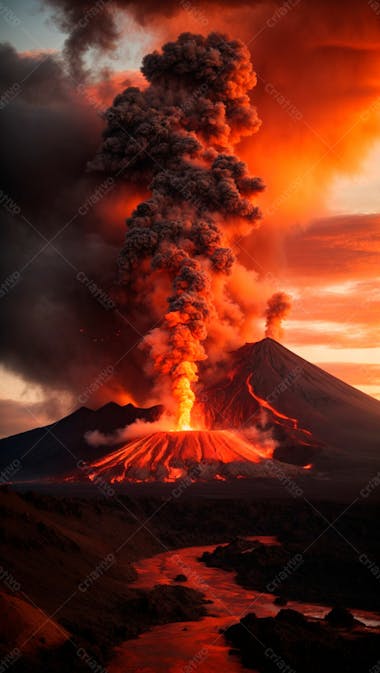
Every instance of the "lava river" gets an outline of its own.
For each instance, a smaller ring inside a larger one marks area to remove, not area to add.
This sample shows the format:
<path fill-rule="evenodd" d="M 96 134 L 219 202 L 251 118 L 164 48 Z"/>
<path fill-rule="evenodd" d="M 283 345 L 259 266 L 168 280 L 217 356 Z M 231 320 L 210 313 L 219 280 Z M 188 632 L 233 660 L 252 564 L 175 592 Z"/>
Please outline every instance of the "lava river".
<path fill-rule="evenodd" d="M 202 592 L 208 600 L 213 601 L 208 606 L 209 615 L 198 621 L 172 623 L 155 627 L 135 639 L 127 641 L 115 649 L 114 656 L 107 668 L 110 673 L 186 673 L 219 673 L 224 670 L 233 673 L 241 673 L 246 670 L 235 656 L 229 655 L 229 649 L 220 630 L 236 622 L 249 611 L 255 612 L 258 617 L 275 616 L 280 608 L 274 605 L 274 595 L 244 589 L 235 583 L 234 574 L 217 568 L 209 568 L 197 560 L 203 552 L 213 550 L 216 545 L 207 547 L 192 547 L 163 553 L 135 564 L 139 577 L 133 586 L 145 588 L 150 588 L 160 583 L 171 584 L 178 573 L 184 573 L 188 579 L 185 585 Z M 297 609 L 309 617 L 322 618 L 331 608 L 318 605 L 289 601 L 287 607 Z M 380 622 L 378 615 L 358 610 L 353 610 L 354 615 L 369 626 L 378 626 Z M 250 538 L 257 539 L 266 544 L 276 544 L 276 540 L 271 537 Z"/>

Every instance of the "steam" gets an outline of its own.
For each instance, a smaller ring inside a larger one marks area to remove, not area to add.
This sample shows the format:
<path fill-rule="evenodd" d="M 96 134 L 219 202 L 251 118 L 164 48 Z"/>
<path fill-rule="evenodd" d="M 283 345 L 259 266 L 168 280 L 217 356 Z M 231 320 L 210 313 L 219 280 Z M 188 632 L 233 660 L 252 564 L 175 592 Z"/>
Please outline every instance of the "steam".
<path fill-rule="evenodd" d="M 157 432 L 171 432 L 175 426 L 175 418 L 164 414 L 159 420 L 151 422 L 145 421 L 142 419 L 138 419 L 133 423 L 122 428 L 117 429 L 115 432 L 106 434 L 98 430 L 88 431 L 84 436 L 87 443 L 91 446 L 97 447 L 100 446 L 114 446 L 120 443 L 148 435 Z"/>
<path fill-rule="evenodd" d="M 127 221 L 126 241 L 120 256 L 120 279 L 130 295 L 147 310 L 156 308 L 157 286 L 168 296 L 161 325 L 149 333 L 143 341 L 150 351 L 153 372 L 161 378 L 168 377 L 177 409 L 177 429 L 188 429 L 191 425 L 191 411 L 195 397 L 192 386 L 198 380 L 198 363 L 207 358 L 206 345 L 209 323 L 219 317 L 210 286 L 216 277 L 229 275 L 235 257 L 228 243 L 240 220 L 254 227 L 261 215 L 251 198 L 263 189 L 261 179 L 249 175 L 246 165 L 233 154 L 235 143 L 258 129 L 260 123 L 247 95 L 256 82 L 248 50 L 239 40 L 229 41 L 222 35 L 213 33 L 206 37 L 184 33 L 176 41 L 165 44 L 162 51 L 146 55 L 141 69 L 150 85 L 144 90 L 131 86 L 116 97 L 112 107 L 106 113 L 107 123 L 102 146 L 89 168 L 149 187 L 152 197 L 139 204 Z"/>
<path fill-rule="evenodd" d="M 291 297 L 282 291 L 275 293 L 269 298 L 265 312 L 266 318 L 266 325 L 265 336 L 270 337 L 277 340 L 281 338 L 283 334 L 282 325 L 281 326 L 282 321 L 289 313 L 291 309 Z"/>

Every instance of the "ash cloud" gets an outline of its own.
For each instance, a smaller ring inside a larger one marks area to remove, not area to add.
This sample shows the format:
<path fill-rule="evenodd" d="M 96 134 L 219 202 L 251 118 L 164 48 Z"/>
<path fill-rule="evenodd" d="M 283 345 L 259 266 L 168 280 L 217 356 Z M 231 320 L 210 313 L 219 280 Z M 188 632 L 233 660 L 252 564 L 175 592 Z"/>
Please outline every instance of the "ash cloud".
<path fill-rule="evenodd" d="M 148 334 L 144 342 L 149 346 L 154 373 L 169 377 L 173 396 L 178 406 L 178 427 L 189 427 L 191 410 L 195 397 L 192 386 L 198 379 L 198 363 L 207 358 L 206 342 L 211 315 L 217 319 L 217 306 L 211 290 L 212 276 L 230 273 L 234 260 L 233 252 L 227 244 L 229 229 L 241 218 L 254 228 L 261 214 L 251 199 L 264 189 L 260 178 L 250 176 L 246 165 L 233 154 L 234 146 L 243 136 L 254 133 L 260 127 L 257 113 L 250 103 L 248 93 L 256 82 L 248 51 L 241 42 L 213 32 L 207 37 L 184 33 L 176 41 L 165 44 L 162 49 L 144 57 L 142 71 L 150 84 L 143 92 L 132 86 L 116 97 L 112 107 L 106 113 L 107 125 L 100 150 L 89 168 L 123 181 L 133 180 L 148 186 L 153 196 L 139 204 L 127 221 L 126 240 L 120 258 L 121 279 L 131 296 L 144 303 L 151 311 L 158 308 L 148 299 L 155 283 L 170 288 L 169 299 L 161 305 L 163 324 Z M 191 103 L 191 94 L 196 87 L 204 93 Z"/>
<path fill-rule="evenodd" d="M 114 46 L 114 30 L 110 32 L 108 20 L 116 22 L 122 12 L 133 17 L 144 27 L 152 28 L 152 41 L 172 39 L 185 29 L 230 31 L 232 25 L 235 36 L 246 42 L 252 52 L 259 79 L 255 94 L 255 102 L 265 123 L 254 144 L 247 139 L 240 147 L 241 156 L 264 177 L 268 190 L 262 201 L 266 224 L 265 230 L 259 230 L 244 242 L 249 255 L 257 261 L 257 267 L 278 271 L 279 264 L 286 265 L 280 250 L 285 230 L 293 227 L 295 220 L 305 222 L 316 213 L 326 198 L 326 187 L 336 174 L 358 170 L 365 152 L 369 150 L 380 130 L 377 112 L 380 93 L 378 66 L 380 54 L 377 17 L 371 3 L 354 0 L 347 1 L 343 12 L 340 0 L 313 0 L 309 2 L 260 0 L 231 2 L 224 0 L 209 0 L 199 9 L 206 22 L 196 20 L 198 5 L 171 0 L 157 3 L 152 0 L 117 0 L 103 4 L 103 11 L 82 26 L 85 37 L 71 53 L 79 64 L 89 49 L 101 49 L 103 54 L 111 54 Z M 70 0 L 48 0 L 55 9 L 57 18 L 69 36 L 74 33 L 86 12 L 87 3 Z M 321 153 L 321 145 L 336 148 L 334 152 Z M 117 45 L 122 44 L 122 34 L 116 38 Z M 195 100 L 200 90 L 198 86 L 193 92 Z M 337 153 L 342 159 L 336 162 Z"/>
<path fill-rule="evenodd" d="M 137 340 L 139 336 L 112 312 L 105 312 L 74 279 L 67 264 L 49 247 L 16 284 L 13 274 L 45 244 L 21 219 L 5 209 L 14 203 L 48 237 L 56 233 L 60 227 L 97 187 L 97 179 L 83 176 L 85 164 L 97 147 L 101 125 L 92 105 L 77 104 L 73 81 L 66 78 L 63 66 L 52 56 L 38 68 L 1 112 L 4 140 L 1 209 L 7 259 L 3 264 L 2 279 L 9 291 L 3 296 L 2 357 L 7 367 L 49 388 L 69 389 L 76 399 L 111 361 L 116 362 Z M 248 43 L 259 28 L 265 30 L 250 44 L 259 78 L 254 97 L 265 123 L 253 143 L 245 137 L 238 150 L 267 181 L 268 189 L 262 200 L 266 225 L 243 242 L 247 255 L 239 258 L 251 267 L 253 257 L 264 270 L 271 269 L 277 275 L 283 261 L 281 231 L 317 211 L 325 192 L 324 187 L 337 171 L 335 154 L 324 153 L 321 160 L 320 136 L 334 146 L 339 140 L 340 168 L 354 169 L 378 132 L 376 117 L 380 92 L 377 76 L 379 51 L 377 19 L 368 3 L 350 0 L 342 14 L 341 2 L 314 1 L 297 5 L 271 28 L 265 25 L 281 2 L 237 3 L 211 2 L 201 6 L 211 25 L 223 31 L 233 25 L 234 34 Z M 65 55 L 70 69 L 79 77 L 86 75 L 83 59 L 89 49 L 111 54 L 120 37 L 105 17 L 115 18 L 114 9 L 130 11 L 144 26 L 150 24 L 166 39 L 174 38 L 192 17 L 174 0 L 162 3 L 121 1 L 95 4 L 98 11 L 93 16 L 85 15 L 89 5 L 83 0 L 49 0 L 63 29 L 70 35 L 77 24 L 77 39 L 68 43 Z M 120 203 L 124 198 L 118 183 L 108 208 L 94 207 L 55 241 L 55 245 L 99 286 L 108 290 L 114 276 L 114 260 L 122 240 Z M 269 289 L 257 291 L 256 275 L 235 264 L 234 273 L 226 277 L 232 302 L 220 290 L 220 280 L 211 289 L 225 309 L 225 322 L 215 321 L 214 359 L 221 353 L 220 342 L 227 349 L 239 345 L 232 322 L 242 334 L 240 342 L 258 335 L 255 323 L 246 323 L 245 315 L 262 315 L 262 302 Z M 130 379 L 134 381 L 136 402 L 144 404 L 151 384 L 140 374 L 144 354 L 134 347 L 116 367 L 114 376 L 96 393 L 98 403 L 118 396 Z M 1 87 L 6 92 L 38 66 L 38 56 L 20 57 L 8 46 L 1 49 Z M 298 108 L 310 128 L 294 120 L 265 87 L 271 85 Z M 149 329 L 150 319 L 139 310 L 127 314 L 142 335 Z M 183 105 L 185 112 L 206 91 L 199 83 Z M 298 187 L 299 178 L 315 162 L 318 171 Z M 171 294 L 154 288 L 151 295 L 161 301 Z M 127 307 L 124 293 L 118 288 L 116 294 L 121 306 Z M 243 314 L 237 305 L 244 299 Z M 208 344 L 209 355 L 212 335 L 209 331 Z M 266 204 L 275 214 L 266 213 Z M 217 113 L 212 123 L 219 125 Z M 148 169 L 146 184 L 152 179 Z M 345 129 L 353 129 L 342 138 Z M 208 240 L 214 235 L 210 228 Z"/>

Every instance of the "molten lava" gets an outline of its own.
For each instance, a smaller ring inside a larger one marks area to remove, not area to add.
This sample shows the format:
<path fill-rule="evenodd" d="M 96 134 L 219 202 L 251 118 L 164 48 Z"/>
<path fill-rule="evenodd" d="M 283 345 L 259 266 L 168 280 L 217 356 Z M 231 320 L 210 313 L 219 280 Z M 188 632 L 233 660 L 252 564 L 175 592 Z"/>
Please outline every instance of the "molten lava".
<path fill-rule="evenodd" d="M 177 400 L 178 406 L 176 430 L 181 431 L 187 431 L 191 430 L 191 413 L 195 399 L 195 395 L 191 387 L 191 383 L 197 380 L 196 368 L 191 362 L 182 362 L 177 368 L 177 376 L 174 377 L 172 387 L 174 399 Z"/>
<path fill-rule="evenodd" d="M 252 373 L 246 378 L 246 383 L 249 393 L 254 400 L 258 403 L 260 408 L 263 408 L 271 412 L 275 418 L 283 420 L 290 422 L 294 430 L 299 430 L 299 421 L 295 418 L 290 417 L 282 413 L 277 410 L 266 400 L 260 397 L 254 392 L 253 387 L 251 382 L 252 378 Z M 302 429 L 305 434 L 312 435 L 309 431 Z"/>
<path fill-rule="evenodd" d="M 235 433 L 227 430 L 207 431 L 190 430 L 192 431 L 154 432 L 133 440 L 88 466 L 87 474 L 91 480 L 103 479 L 112 483 L 124 481 L 163 481 L 172 482 L 184 478 L 191 482 L 214 479 L 227 479 L 232 477 L 269 476 L 264 466 L 273 453 L 273 445 L 260 445 L 260 443 L 251 443 Z"/>

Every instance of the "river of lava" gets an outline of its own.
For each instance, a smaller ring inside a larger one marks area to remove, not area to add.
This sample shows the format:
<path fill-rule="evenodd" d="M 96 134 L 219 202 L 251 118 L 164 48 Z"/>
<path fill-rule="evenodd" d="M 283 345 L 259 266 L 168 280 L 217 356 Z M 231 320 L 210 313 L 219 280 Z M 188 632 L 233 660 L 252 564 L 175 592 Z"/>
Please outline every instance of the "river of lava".
<path fill-rule="evenodd" d="M 251 476 L 257 473 L 260 463 L 272 457 L 273 449 L 249 442 L 234 432 L 227 430 L 190 430 L 192 431 L 154 432 L 130 441 L 124 446 L 93 462 L 88 473 L 89 478 L 93 480 L 101 478 L 111 483 L 125 481 L 164 481 L 173 482 L 186 476 L 193 481 L 215 479 L 223 479 L 240 476 Z"/>
<path fill-rule="evenodd" d="M 312 436 L 312 433 L 304 428 L 300 428 L 298 419 L 290 417 L 282 413 L 277 410 L 266 400 L 258 396 L 254 391 L 251 380 L 252 378 L 252 373 L 246 378 L 246 383 L 248 391 L 251 396 L 259 405 L 260 409 L 265 409 L 271 413 L 275 419 L 289 422 L 294 430 L 298 430 L 308 436 Z"/>

